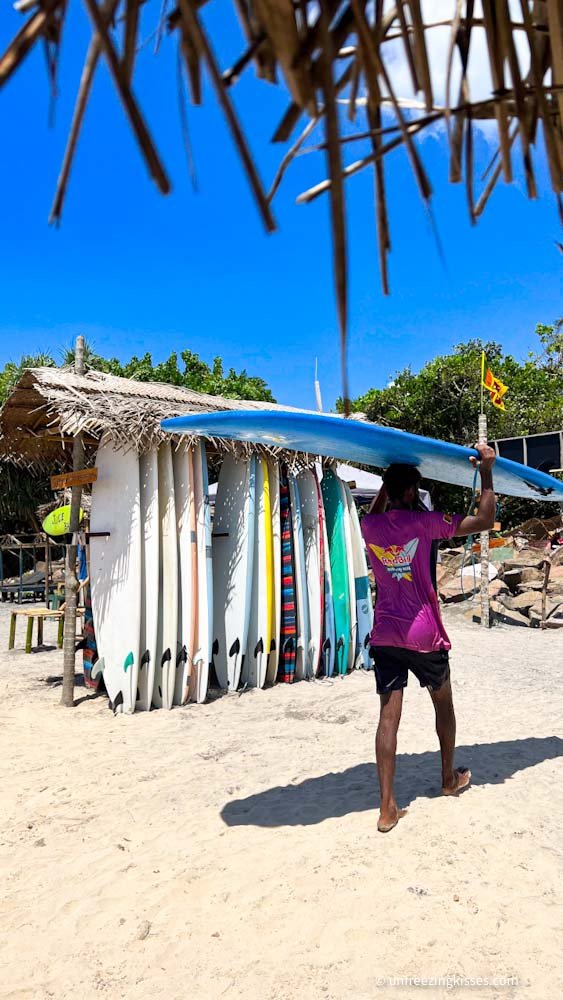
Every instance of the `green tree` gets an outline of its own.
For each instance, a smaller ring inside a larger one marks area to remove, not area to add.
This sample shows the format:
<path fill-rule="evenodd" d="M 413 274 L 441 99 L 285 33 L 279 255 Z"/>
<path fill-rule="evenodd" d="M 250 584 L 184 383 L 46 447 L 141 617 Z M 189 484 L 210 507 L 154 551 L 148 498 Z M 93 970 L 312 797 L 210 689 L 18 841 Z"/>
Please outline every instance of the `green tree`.
<path fill-rule="evenodd" d="M 21 377 L 26 368 L 37 367 L 55 367 L 55 362 L 51 355 L 44 353 L 32 355 L 23 355 L 19 362 L 9 361 L 0 372 L 0 406 L 3 404 Z"/>
<path fill-rule="evenodd" d="M 86 367 L 92 369 L 143 382 L 151 381 L 164 383 L 190 389 L 194 391 L 231 398 L 259 400 L 269 402 L 275 402 L 271 391 L 264 380 L 257 376 L 250 376 L 244 368 L 240 373 L 231 367 L 225 376 L 222 358 L 215 357 L 211 367 L 194 352 L 187 350 L 182 351 L 179 358 L 177 353 L 173 352 L 166 360 L 155 364 L 149 351 L 141 357 L 133 356 L 129 361 L 122 363 L 116 358 L 105 359 L 96 353 L 88 343 L 85 352 Z M 70 348 L 65 351 L 63 363 L 68 366 L 74 362 L 74 348 Z"/>

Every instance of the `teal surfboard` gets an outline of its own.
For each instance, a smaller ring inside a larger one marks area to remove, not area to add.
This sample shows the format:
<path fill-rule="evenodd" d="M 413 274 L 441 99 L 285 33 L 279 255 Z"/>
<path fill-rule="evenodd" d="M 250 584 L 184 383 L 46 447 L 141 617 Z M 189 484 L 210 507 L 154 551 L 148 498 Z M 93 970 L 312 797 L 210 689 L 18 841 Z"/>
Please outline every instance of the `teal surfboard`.
<path fill-rule="evenodd" d="M 478 454 L 475 450 L 367 422 L 328 415 L 287 411 L 241 410 L 190 415 L 164 420 L 161 427 L 167 431 L 265 444 L 311 454 L 339 458 L 383 469 L 394 461 L 413 464 L 419 468 L 423 477 L 470 488 L 473 482 L 473 471 L 468 459 Z M 563 502 L 563 482 L 533 468 L 499 457 L 494 468 L 494 487 L 499 494 L 545 500 Z"/>
<path fill-rule="evenodd" d="M 344 506 L 342 492 L 338 478 L 332 470 L 324 470 L 321 486 L 327 529 L 332 580 L 336 643 L 336 672 L 344 675 L 347 671 L 350 637 L 350 610 L 349 597 L 350 591 L 344 522 Z"/>

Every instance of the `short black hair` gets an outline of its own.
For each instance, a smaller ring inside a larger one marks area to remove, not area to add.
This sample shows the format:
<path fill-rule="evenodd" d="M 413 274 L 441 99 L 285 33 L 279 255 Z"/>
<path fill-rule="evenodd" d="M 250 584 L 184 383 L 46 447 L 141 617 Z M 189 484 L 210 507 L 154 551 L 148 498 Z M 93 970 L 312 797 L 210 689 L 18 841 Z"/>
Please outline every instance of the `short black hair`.
<path fill-rule="evenodd" d="M 400 501 L 403 499 L 405 492 L 409 487 L 418 486 L 421 480 L 421 476 L 420 472 L 416 466 L 404 463 L 392 463 L 385 471 L 383 477 L 383 482 L 385 486 L 390 500 L 393 501 Z"/>

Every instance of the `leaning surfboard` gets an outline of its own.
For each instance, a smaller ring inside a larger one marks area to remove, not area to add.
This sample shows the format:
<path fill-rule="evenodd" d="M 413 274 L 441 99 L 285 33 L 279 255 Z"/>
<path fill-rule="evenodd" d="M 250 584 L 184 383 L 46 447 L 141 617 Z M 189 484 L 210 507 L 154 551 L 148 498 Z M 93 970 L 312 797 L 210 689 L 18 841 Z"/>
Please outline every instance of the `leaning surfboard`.
<path fill-rule="evenodd" d="M 356 640 L 357 652 L 357 665 L 367 669 L 371 668 L 369 653 L 373 623 L 373 610 L 364 542 L 360 526 L 359 517 L 350 487 L 344 482 L 346 498 L 350 517 L 351 537 L 353 560 L 354 592 L 357 624 Z"/>
<path fill-rule="evenodd" d="M 197 624 L 197 641 L 193 659 L 193 669 L 195 677 L 195 699 L 200 703 L 206 700 L 208 687 L 209 667 L 213 637 L 213 578 L 209 497 L 207 459 L 205 446 L 201 441 L 195 448 L 193 454 L 194 485 L 196 520 L 197 552 L 198 607 Z"/>
<path fill-rule="evenodd" d="M 293 544 L 294 557 L 297 636 L 295 675 L 296 680 L 305 679 L 308 675 L 307 669 L 309 654 L 310 630 L 308 593 L 307 588 L 307 572 L 305 558 L 304 538 L 301 505 L 296 478 L 291 472 L 288 477 L 289 485 L 290 503 L 292 514 Z"/>
<path fill-rule="evenodd" d="M 339 479 L 338 483 L 342 500 L 343 512 L 343 521 L 346 553 L 349 600 L 348 604 L 350 617 L 350 628 L 348 650 L 348 671 L 354 668 L 356 659 L 357 629 L 355 587 L 351 521 L 346 492 L 345 483 Z"/>
<path fill-rule="evenodd" d="M 423 477 L 466 487 L 472 487 L 473 471 L 468 459 L 477 456 L 477 451 L 459 445 L 424 437 L 362 421 L 348 420 L 339 416 L 281 411 L 239 411 L 198 414 L 164 420 L 161 427 L 170 432 L 255 442 L 316 455 L 340 458 L 382 468 L 394 462 L 414 464 L 419 468 Z M 497 458 L 494 471 L 495 490 L 500 494 L 559 502 L 563 502 L 563 483 L 540 471 L 503 458 Z"/>
<path fill-rule="evenodd" d="M 193 462 L 191 450 L 180 447 L 173 453 L 174 496 L 177 538 L 177 561 L 178 577 L 177 636 L 174 699 L 175 704 L 185 704 L 188 699 L 195 696 L 195 673 L 192 666 L 197 624 L 197 545 Z"/>
<path fill-rule="evenodd" d="M 178 613 L 178 561 L 176 516 L 172 451 L 169 444 L 165 443 L 159 447 L 158 456 L 159 532 L 159 590 L 157 648 L 152 701 L 155 707 L 172 708 L 176 675 Z"/>
<path fill-rule="evenodd" d="M 140 509 L 139 457 L 134 451 L 121 452 L 109 444 L 101 444 L 97 454 L 98 478 L 92 489 L 90 569 L 93 618 L 99 657 L 96 667 L 98 672 L 102 671 L 107 692 L 115 711 L 135 712 L 139 663 L 141 600 L 141 567 L 142 547 Z"/>
<path fill-rule="evenodd" d="M 280 646 L 278 672 L 278 679 L 288 683 L 293 681 L 295 674 L 297 635 L 296 604 L 292 517 L 289 486 L 286 468 L 280 470 L 280 522 L 281 544 L 281 592 L 280 625 Z"/>
<path fill-rule="evenodd" d="M 213 595 L 214 617 L 213 663 L 219 687 L 235 692 L 239 684 L 243 658 L 246 654 L 251 605 L 254 540 L 256 459 L 238 460 L 228 454 L 223 461 L 219 477 L 212 537 L 213 561 Z"/>
<path fill-rule="evenodd" d="M 246 653 L 241 674 L 242 683 L 250 687 L 263 687 L 266 679 L 267 660 L 271 641 L 271 617 L 270 613 L 273 593 L 273 574 L 271 574 L 271 543 L 268 547 L 268 531 L 271 539 L 271 521 L 267 464 L 265 459 L 256 459 L 256 489 L 251 606 Z M 268 548 L 270 552 L 270 559 L 268 559 Z"/>
<path fill-rule="evenodd" d="M 320 493 L 319 502 L 322 524 L 323 566 L 324 603 L 322 657 L 322 667 L 326 676 L 330 677 L 334 674 L 336 644 L 335 637 L 335 623 L 331 564 L 325 509 L 322 500 L 322 494 Z"/>
<path fill-rule="evenodd" d="M 323 601 L 324 594 L 321 593 L 321 526 L 319 516 L 319 500 L 316 476 L 312 470 L 303 470 L 297 477 L 297 482 L 301 506 L 303 528 L 309 615 L 309 643 L 306 662 L 306 677 L 314 676 L 318 673 L 321 644 Z"/>
<path fill-rule="evenodd" d="M 344 501 L 338 478 L 332 469 L 325 469 L 321 485 L 325 513 L 331 571 L 335 632 L 335 662 L 338 674 L 346 674 L 348 665 L 350 637 L 350 593 L 348 575 L 348 565 L 344 521 Z"/>
<path fill-rule="evenodd" d="M 273 684 L 277 678 L 280 650 L 281 606 L 282 575 L 281 531 L 280 512 L 280 472 L 278 464 L 275 460 L 268 460 L 268 472 L 271 514 L 272 544 L 273 600 L 274 600 L 272 630 L 272 635 L 266 675 L 266 684 Z"/>
<path fill-rule="evenodd" d="M 158 629 L 159 547 L 158 463 L 158 450 L 154 448 L 140 456 L 141 521 L 142 525 L 142 563 L 141 624 L 141 638 L 138 689 L 139 696 L 137 707 L 148 711 L 151 707 L 154 684 Z"/>

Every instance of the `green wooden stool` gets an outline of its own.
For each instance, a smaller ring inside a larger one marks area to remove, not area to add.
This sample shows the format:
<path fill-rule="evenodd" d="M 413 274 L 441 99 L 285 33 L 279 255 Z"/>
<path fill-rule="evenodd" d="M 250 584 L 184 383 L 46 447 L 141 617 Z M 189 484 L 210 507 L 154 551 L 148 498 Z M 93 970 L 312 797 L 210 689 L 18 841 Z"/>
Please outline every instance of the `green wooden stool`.
<path fill-rule="evenodd" d="M 37 619 L 37 645 L 41 646 L 43 642 L 43 626 L 45 619 L 58 620 L 58 626 L 57 645 L 60 650 L 63 645 L 64 611 L 44 608 L 23 609 L 19 608 L 11 612 L 8 647 L 9 651 L 14 648 L 15 642 L 17 618 L 20 616 L 27 619 L 25 647 L 25 653 L 32 653 L 33 623 Z"/>

